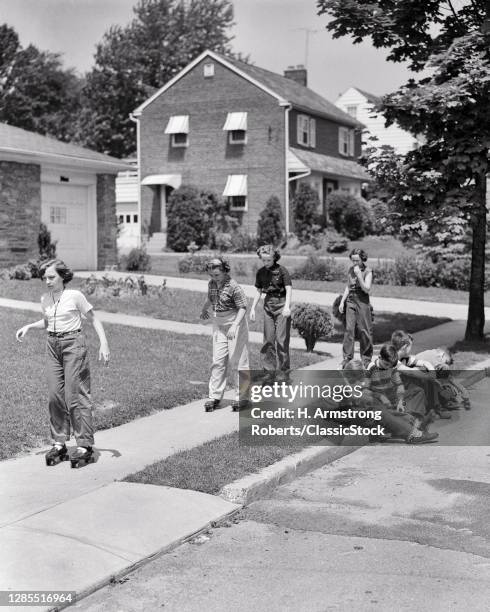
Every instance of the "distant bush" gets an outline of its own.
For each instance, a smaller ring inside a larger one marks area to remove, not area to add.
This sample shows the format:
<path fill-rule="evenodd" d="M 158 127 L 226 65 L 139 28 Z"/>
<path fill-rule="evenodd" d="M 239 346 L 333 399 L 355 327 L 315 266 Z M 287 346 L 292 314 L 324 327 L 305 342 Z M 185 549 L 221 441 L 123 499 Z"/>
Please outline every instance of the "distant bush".
<path fill-rule="evenodd" d="M 258 246 L 269 244 L 278 245 L 282 242 L 284 234 L 284 230 L 281 205 L 279 199 L 275 196 L 271 196 L 267 201 L 263 210 L 261 211 L 257 225 L 257 242 Z"/>
<path fill-rule="evenodd" d="M 349 241 L 343 236 L 333 229 L 327 229 L 321 233 L 315 234 L 312 238 L 312 244 L 319 252 L 332 253 L 342 253 L 348 250 L 349 245 Z"/>
<path fill-rule="evenodd" d="M 125 255 L 121 257 L 120 263 L 119 267 L 123 270 L 128 271 L 151 271 L 151 259 L 144 247 L 136 248 L 131 250 L 128 255 Z"/>
<path fill-rule="evenodd" d="M 342 264 L 338 263 L 334 258 L 329 258 L 321 259 L 315 255 L 310 255 L 304 263 L 292 271 L 292 277 L 296 279 L 329 281 L 344 280 L 346 279 L 346 267 Z"/>
<path fill-rule="evenodd" d="M 297 304 L 293 307 L 291 315 L 292 318 L 291 323 L 292 327 L 297 330 L 300 335 L 305 341 L 307 352 L 312 352 L 317 341 L 321 338 L 328 337 L 333 332 L 333 326 L 330 313 L 325 309 L 319 306 L 311 304 Z"/>
<path fill-rule="evenodd" d="M 245 252 L 255 252 L 258 245 L 257 236 L 238 230 L 231 235 L 231 250 L 238 253 Z"/>
<path fill-rule="evenodd" d="M 329 218 L 336 231 L 345 236 L 351 240 L 357 240 L 367 235 L 372 231 L 373 225 L 373 219 L 370 211 L 366 203 L 363 199 L 348 193 L 336 192 L 329 195 Z"/>
<path fill-rule="evenodd" d="M 392 213 L 387 203 L 374 197 L 373 199 L 368 200 L 366 204 L 372 220 L 370 232 L 373 235 L 393 235 L 396 231 L 396 226 L 398 219 L 395 214 Z"/>
<path fill-rule="evenodd" d="M 43 222 L 40 225 L 38 236 L 38 244 L 40 261 L 52 259 L 56 257 L 56 241 L 53 242 L 51 239 L 51 234 L 47 227 Z"/>

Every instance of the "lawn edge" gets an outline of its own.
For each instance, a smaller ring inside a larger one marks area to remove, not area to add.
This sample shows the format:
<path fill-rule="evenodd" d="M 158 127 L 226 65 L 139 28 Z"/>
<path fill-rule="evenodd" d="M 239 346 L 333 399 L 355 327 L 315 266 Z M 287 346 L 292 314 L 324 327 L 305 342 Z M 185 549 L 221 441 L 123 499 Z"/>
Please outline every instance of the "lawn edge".
<path fill-rule="evenodd" d="M 331 446 L 313 446 L 288 456 L 270 465 L 263 468 L 257 473 L 249 474 L 222 487 L 218 495 L 227 501 L 244 506 L 266 496 L 279 486 L 287 483 L 311 471 L 333 462 L 361 448 L 361 446 Z"/>

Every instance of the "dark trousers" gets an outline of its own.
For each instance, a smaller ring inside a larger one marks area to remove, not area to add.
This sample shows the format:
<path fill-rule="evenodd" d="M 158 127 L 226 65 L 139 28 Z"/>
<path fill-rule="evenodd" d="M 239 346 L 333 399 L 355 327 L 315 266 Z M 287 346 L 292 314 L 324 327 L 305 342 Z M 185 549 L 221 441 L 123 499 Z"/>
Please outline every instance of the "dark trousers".
<path fill-rule="evenodd" d="M 60 338 L 48 336 L 46 352 L 47 362 L 46 361 L 49 401 L 51 435 L 53 442 L 64 443 L 70 438 L 70 424 L 78 446 L 90 446 L 94 444 L 93 408 L 90 393 L 90 375 L 87 349 L 84 337 L 81 333 L 75 333 Z"/>
<path fill-rule="evenodd" d="M 285 317 L 281 314 L 285 303 L 284 299 L 271 299 L 265 301 L 264 308 L 264 342 L 261 352 L 262 365 L 265 370 L 275 371 L 274 370 L 286 371 L 290 369 L 290 360 L 289 347 L 290 339 L 291 317 Z"/>
<path fill-rule="evenodd" d="M 360 344 L 360 355 L 365 368 L 370 362 L 373 355 L 373 335 L 371 309 L 368 294 L 361 295 L 352 291 L 348 296 L 345 303 L 346 326 L 343 343 L 343 357 L 344 361 L 349 361 L 353 359 L 355 338 L 357 330 Z"/>

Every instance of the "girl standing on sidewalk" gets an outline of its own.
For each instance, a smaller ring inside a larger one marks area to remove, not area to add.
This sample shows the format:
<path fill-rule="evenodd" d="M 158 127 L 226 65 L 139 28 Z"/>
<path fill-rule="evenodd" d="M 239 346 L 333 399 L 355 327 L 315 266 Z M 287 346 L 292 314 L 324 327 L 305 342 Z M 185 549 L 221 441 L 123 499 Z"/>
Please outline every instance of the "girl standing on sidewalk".
<path fill-rule="evenodd" d="M 243 290 L 237 282 L 229 276 L 230 266 L 222 257 L 210 260 L 206 267 L 210 277 L 208 289 L 208 297 L 202 309 L 200 318 L 204 320 L 212 319 L 213 329 L 213 361 L 209 385 L 209 398 L 205 404 L 205 411 L 210 412 L 219 407 L 226 387 L 227 373 L 227 368 L 232 376 L 235 393 L 235 399 L 232 405 L 233 411 L 239 411 L 242 404 L 240 401 L 239 374 L 242 370 L 243 392 L 248 390 L 249 371 L 248 326 L 246 318 L 247 299 Z M 209 309 L 212 305 L 212 313 L 210 316 Z"/>
<path fill-rule="evenodd" d="M 42 320 L 24 326 L 16 332 L 17 339 L 20 343 L 30 329 L 47 329 L 46 360 L 51 434 L 53 447 L 46 455 L 46 465 L 54 465 L 61 461 L 71 459 L 72 467 L 93 462 L 94 429 L 93 424 L 93 407 L 90 394 L 90 374 L 86 342 L 81 332 L 81 321 L 82 315 L 92 323 L 100 341 L 99 358 L 108 364 L 110 355 L 107 341 L 102 324 L 94 315 L 92 306 L 80 291 L 67 289 L 66 286 L 73 277 L 73 272 L 59 259 L 47 261 L 40 269 L 40 277 L 45 280 L 48 291 L 41 296 Z M 75 455 L 69 458 L 66 442 L 70 437 L 70 424 L 77 443 Z"/>
<path fill-rule="evenodd" d="M 255 321 L 255 309 L 263 292 L 265 294 L 264 303 L 264 342 L 261 353 L 263 367 L 267 372 L 280 371 L 284 377 L 290 369 L 290 355 L 289 351 L 291 320 L 291 307 L 292 285 L 290 275 L 286 268 L 278 264 L 280 257 L 279 251 L 275 249 L 273 245 L 263 245 L 256 251 L 264 266 L 257 271 L 255 286 L 257 290 L 250 312 L 250 321 Z"/>
<path fill-rule="evenodd" d="M 343 357 L 342 368 L 353 359 L 356 328 L 359 334 L 360 352 L 362 362 L 365 368 L 370 362 L 373 355 L 373 337 L 371 309 L 369 297 L 372 283 L 372 271 L 366 264 L 368 257 L 364 250 L 357 248 L 351 251 L 349 257 L 353 265 L 348 270 L 347 284 L 339 306 L 340 313 L 346 312 L 346 326 L 343 343 Z"/>

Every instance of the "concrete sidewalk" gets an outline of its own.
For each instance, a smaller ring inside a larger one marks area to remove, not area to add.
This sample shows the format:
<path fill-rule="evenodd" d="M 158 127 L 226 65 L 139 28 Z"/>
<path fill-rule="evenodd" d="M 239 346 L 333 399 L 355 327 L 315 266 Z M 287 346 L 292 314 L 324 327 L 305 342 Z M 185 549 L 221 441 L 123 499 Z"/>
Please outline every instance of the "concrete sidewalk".
<path fill-rule="evenodd" d="M 45 468 L 43 454 L 46 449 L 40 449 L 22 457 L 0 462 L 0 546 L 3 552 L 0 561 L 0 590 L 65 590 L 85 594 L 108 582 L 111 576 L 120 576 L 152 556 L 175 546 L 210 524 L 236 511 L 237 506 L 212 495 L 166 487 L 116 482 L 128 475 L 181 450 L 195 447 L 238 429 L 238 415 L 227 409 L 205 414 L 200 400 L 146 417 L 112 429 L 98 432 L 96 438 L 98 462 L 81 469 L 72 470 L 67 462 L 51 468 Z M 183 323 L 108 313 L 100 313 L 106 322 L 196 334 L 195 328 L 204 328 L 208 334 L 208 326 L 191 326 L 183 332 Z M 463 322 L 452 322 L 414 335 L 417 350 L 451 342 L 449 338 L 460 339 Z M 328 347 L 336 355 L 307 369 L 338 368 L 342 345 L 329 343 Z M 2 299 L 0 306 L 39 311 L 38 303 Z"/>
<path fill-rule="evenodd" d="M 404 313 L 418 315 L 426 315 L 441 317 L 446 317 L 453 320 L 466 320 L 468 313 L 468 304 L 456 304 L 394 298 L 390 298 L 371 296 L 371 302 L 375 311 L 381 312 Z M 181 278 L 159 275 L 143 274 L 148 285 L 160 286 L 165 279 L 167 287 L 183 289 L 206 293 L 209 283 L 205 280 L 190 278 Z M 305 290 L 294 288 L 294 301 L 316 304 L 327 307 L 331 307 L 338 293 L 324 292 Z M 81 278 L 87 278 L 94 275 L 100 278 L 104 275 L 115 278 L 125 278 L 129 276 L 137 277 L 141 274 L 110 271 L 103 271 L 92 272 L 80 271 L 75 274 Z M 256 290 L 254 286 L 241 284 L 247 296 L 251 298 L 255 296 Z M 490 321 L 490 306 L 485 309 L 485 318 Z"/>

